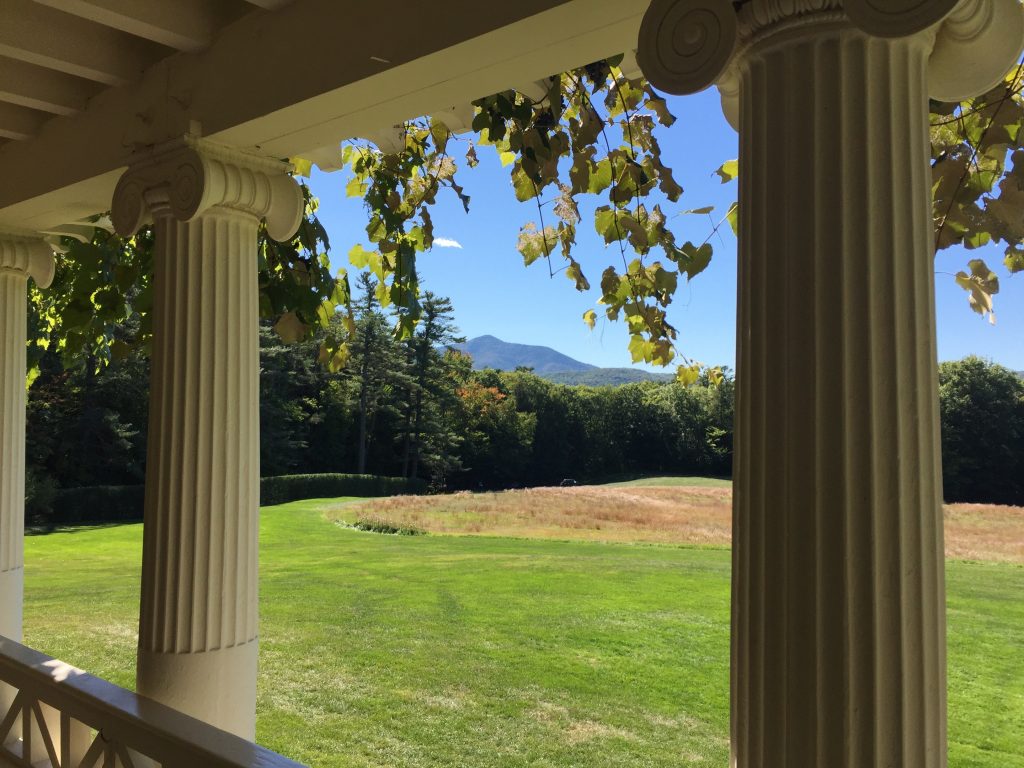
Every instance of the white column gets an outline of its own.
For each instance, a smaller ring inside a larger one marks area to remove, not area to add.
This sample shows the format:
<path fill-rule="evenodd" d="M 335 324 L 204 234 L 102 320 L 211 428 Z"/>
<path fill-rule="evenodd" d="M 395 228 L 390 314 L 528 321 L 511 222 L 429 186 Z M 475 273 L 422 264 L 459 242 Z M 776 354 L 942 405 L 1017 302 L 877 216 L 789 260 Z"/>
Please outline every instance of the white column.
<path fill-rule="evenodd" d="M 30 276 L 43 288 L 50 284 L 55 269 L 51 247 L 38 238 L 0 233 L 0 635 L 20 642 L 22 638 L 24 506 L 25 498 L 26 340 L 27 295 Z"/>
<path fill-rule="evenodd" d="M 641 63 L 658 86 L 689 92 L 720 78 L 726 113 L 740 131 L 740 211 L 732 625 L 732 764 L 741 768 L 940 768 L 946 764 L 945 598 L 937 387 L 927 100 L 931 87 L 960 99 L 993 86 L 1019 54 L 1024 27 L 1018 0 L 966 0 L 942 23 L 956 0 L 911 3 L 841 0 L 752 0 L 735 12 L 732 2 L 655 0 L 643 25 Z M 949 67 L 960 82 L 935 71 L 963 53 L 974 75 Z"/>
<path fill-rule="evenodd" d="M 285 239 L 296 230 L 302 210 L 302 195 L 283 164 L 192 141 L 154 153 L 132 167 L 117 186 L 112 214 L 119 233 L 133 233 L 150 214 L 155 228 L 154 281 L 154 319 L 137 684 L 138 692 L 246 738 L 254 739 L 258 621 L 257 564 L 259 473 L 257 233 L 264 216 L 271 236 Z"/>

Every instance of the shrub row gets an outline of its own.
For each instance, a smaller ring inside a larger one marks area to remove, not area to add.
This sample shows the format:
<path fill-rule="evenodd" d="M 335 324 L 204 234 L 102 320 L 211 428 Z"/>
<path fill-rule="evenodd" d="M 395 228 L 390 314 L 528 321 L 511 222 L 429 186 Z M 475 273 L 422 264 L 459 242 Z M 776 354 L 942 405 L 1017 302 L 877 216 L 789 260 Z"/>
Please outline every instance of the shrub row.
<path fill-rule="evenodd" d="M 33 525 L 54 526 L 109 522 L 137 521 L 143 519 L 144 485 L 125 486 L 98 486 L 58 489 L 28 505 L 28 522 Z M 342 496 L 370 497 L 422 493 L 425 489 L 425 481 L 390 477 L 350 474 L 316 474 L 267 477 L 261 479 L 260 500 L 262 506 L 312 498 L 328 498 Z"/>
<path fill-rule="evenodd" d="M 53 494 L 48 512 L 44 509 L 33 509 L 29 523 L 54 526 L 86 523 L 115 522 L 141 520 L 144 500 L 144 485 L 132 485 L 130 486 L 97 486 L 63 489 L 57 489 Z"/>
<path fill-rule="evenodd" d="M 343 496 L 374 497 L 424 493 L 427 485 L 423 480 L 371 475 L 326 473 L 322 474 L 305 474 L 265 477 L 261 479 L 261 505 L 270 505 L 311 498 L 330 498 Z"/>
<path fill-rule="evenodd" d="M 409 536 L 426 535 L 427 531 L 417 527 L 409 525 L 397 525 L 387 520 L 377 517 L 359 517 L 351 527 L 363 531 L 391 535 L 404 535 Z"/>

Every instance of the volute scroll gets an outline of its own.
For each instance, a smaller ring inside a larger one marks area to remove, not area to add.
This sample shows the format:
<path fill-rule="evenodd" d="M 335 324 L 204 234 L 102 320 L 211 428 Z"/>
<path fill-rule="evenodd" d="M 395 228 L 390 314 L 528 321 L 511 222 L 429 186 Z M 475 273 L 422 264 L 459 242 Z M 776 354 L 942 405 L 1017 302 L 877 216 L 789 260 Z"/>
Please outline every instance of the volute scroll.
<path fill-rule="evenodd" d="M 679 95 L 696 93 L 714 84 L 727 68 L 737 45 L 738 37 L 737 14 L 730 0 L 653 0 L 643 19 L 640 30 L 637 51 L 638 62 L 647 79 L 655 88 L 668 93 Z"/>

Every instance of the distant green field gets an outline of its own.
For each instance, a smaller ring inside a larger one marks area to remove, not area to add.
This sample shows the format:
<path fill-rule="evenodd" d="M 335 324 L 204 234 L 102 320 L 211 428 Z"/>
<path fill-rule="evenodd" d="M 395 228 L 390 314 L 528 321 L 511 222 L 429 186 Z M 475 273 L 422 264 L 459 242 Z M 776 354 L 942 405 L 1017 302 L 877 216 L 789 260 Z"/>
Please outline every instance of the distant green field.
<path fill-rule="evenodd" d="M 630 486 L 653 487 L 677 486 L 700 487 L 723 487 L 727 488 L 732 486 L 732 481 L 728 479 L 701 477 L 650 477 L 621 482 L 607 483 L 608 486 Z"/>
<path fill-rule="evenodd" d="M 384 536 L 345 529 L 323 519 L 322 510 L 343 500 L 300 502 L 264 509 L 261 526 L 261 658 L 258 736 L 260 743 L 313 766 L 479 767 L 727 766 L 729 553 L 726 549 L 448 536 Z M 1024 567 L 949 562 L 950 765 L 956 768 L 1005 768 L 1024 765 Z M 141 535 L 139 525 L 30 536 L 26 544 L 26 641 L 33 646 L 127 687 L 133 684 Z"/>

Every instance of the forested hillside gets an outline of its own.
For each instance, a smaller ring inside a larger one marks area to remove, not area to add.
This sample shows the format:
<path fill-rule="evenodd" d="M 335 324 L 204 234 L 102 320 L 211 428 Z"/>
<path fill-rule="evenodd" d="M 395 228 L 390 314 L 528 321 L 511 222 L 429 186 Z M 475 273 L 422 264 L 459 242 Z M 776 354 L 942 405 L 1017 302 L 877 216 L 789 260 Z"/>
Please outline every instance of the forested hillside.
<path fill-rule="evenodd" d="M 261 458 L 263 475 L 339 472 L 422 478 L 434 489 L 487 489 L 556 484 L 567 478 L 587 483 L 640 474 L 730 475 L 733 433 L 733 382 L 729 375 L 717 388 L 704 379 L 689 387 L 673 381 L 652 381 L 614 386 L 571 386 L 554 383 L 528 371 L 474 370 L 469 356 L 449 348 L 461 342 L 450 301 L 427 293 L 423 298 L 423 319 L 410 339 L 395 340 L 393 319 L 377 304 L 373 282 L 364 279 L 351 355 L 344 370 L 334 374 L 318 361 L 318 341 L 284 345 L 268 325 L 261 328 Z M 29 492 L 43 497 L 54 488 L 100 485 L 138 485 L 144 479 L 149 364 L 139 352 L 132 352 L 104 367 L 92 360 L 79 369 L 62 371 L 57 355 L 48 353 L 29 392 L 28 445 Z M 1024 503 L 1024 383 L 1012 372 L 973 357 L 940 367 L 946 500 Z"/>

